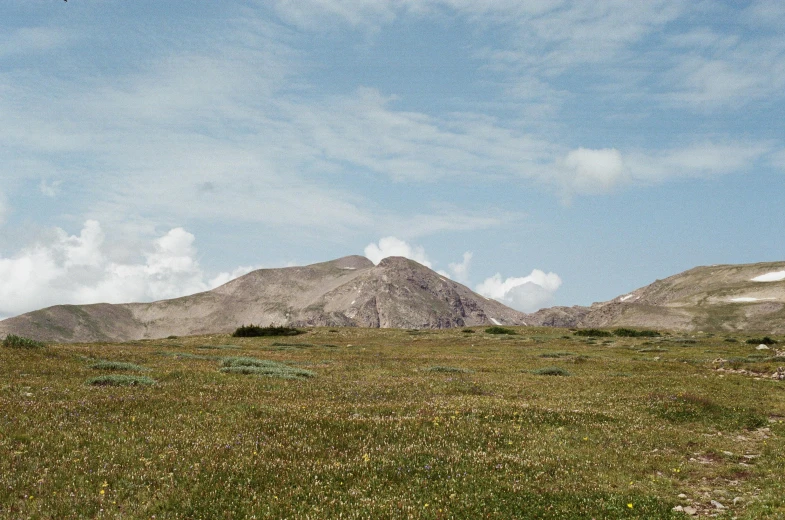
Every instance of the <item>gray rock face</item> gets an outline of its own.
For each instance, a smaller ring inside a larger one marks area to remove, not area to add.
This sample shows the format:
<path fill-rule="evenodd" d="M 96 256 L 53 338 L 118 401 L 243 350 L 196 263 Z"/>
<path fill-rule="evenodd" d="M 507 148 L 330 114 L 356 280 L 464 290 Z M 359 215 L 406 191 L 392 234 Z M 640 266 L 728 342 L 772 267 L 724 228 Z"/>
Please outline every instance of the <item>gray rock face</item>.
<path fill-rule="evenodd" d="M 0 322 L 0 335 L 11 333 L 46 341 L 70 342 L 117 341 L 198 334 L 231 332 L 243 324 L 309 326 L 348 326 L 398 328 L 443 328 L 493 324 L 524 325 L 526 316 L 494 300 L 489 300 L 413 261 L 399 257 L 385 258 L 377 267 L 365 257 L 349 256 L 332 261 L 301 267 L 256 270 L 213 290 L 175 299 L 148 303 L 77 305 L 60 305 L 28 313 Z"/>

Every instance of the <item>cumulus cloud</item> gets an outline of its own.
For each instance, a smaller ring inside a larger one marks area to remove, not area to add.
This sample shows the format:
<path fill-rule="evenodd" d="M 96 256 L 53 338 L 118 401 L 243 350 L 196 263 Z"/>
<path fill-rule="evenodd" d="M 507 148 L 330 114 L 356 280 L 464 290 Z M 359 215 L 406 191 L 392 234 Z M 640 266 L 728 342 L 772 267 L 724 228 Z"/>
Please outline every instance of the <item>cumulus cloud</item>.
<path fill-rule="evenodd" d="M 569 152 L 562 162 L 562 167 L 566 177 L 565 182 L 568 189 L 572 192 L 588 193 L 608 191 L 626 179 L 625 166 L 620 152 L 615 149 L 593 149 L 579 148 Z"/>
<path fill-rule="evenodd" d="M 499 272 L 478 285 L 475 290 L 481 295 L 495 299 L 513 308 L 523 312 L 532 312 L 544 307 L 551 303 L 555 292 L 562 284 L 561 278 L 553 272 L 546 273 L 535 268 L 527 277 L 512 277 L 503 279 Z"/>
<path fill-rule="evenodd" d="M 771 154 L 772 144 L 765 142 L 731 142 L 725 143 L 701 142 L 682 147 L 652 152 L 633 150 L 623 154 L 615 148 L 597 149 L 579 148 L 568 152 L 561 160 L 556 161 L 553 171 L 543 170 L 541 176 L 567 196 L 605 193 L 625 184 L 643 185 L 663 182 L 676 177 L 707 177 L 730 174 L 741 171 Z M 769 159 L 772 164 L 777 164 L 778 158 L 775 152 Z"/>
<path fill-rule="evenodd" d="M 461 262 L 453 263 L 449 263 L 448 266 L 452 278 L 461 283 L 468 283 L 469 279 L 468 275 L 470 264 L 474 253 L 468 251 L 463 254 L 463 258 Z"/>
<path fill-rule="evenodd" d="M 57 304 L 119 303 L 133 301 L 148 301 L 172 298 L 210 289 L 251 270 L 251 267 L 241 267 L 230 273 L 221 273 L 208 280 L 195 258 L 194 235 L 181 228 L 175 228 L 153 241 L 150 248 L 141 255 L 144 260 L 137 263 L 122 263 L 111 260 L 106 253 L 105 234 L 99 222 L 88 219 L 79 235 L 70 235 L 61 229 L 56 229 L 52 240 L 48 243 L 40 243 L 25 249 L 13 257 L 0 259 L 0 317 L 6 317 Z"/>
<path fill-rule="evenodd" d="M 382 259 L 392 256 L 401 256 L 415 261 L 431 269 L 432 264 L 429 260 L 422 246 L 413 246 L 402 240 L 392 236 L 381 238 L 377 243 L 372 243 L 366 246 L 364 250 L 365 256 L 371 260 L 374 264 L 378 264 Z"/>
<path fill-rule="evenodd" d="M 62 181 L 58 180 L 50 182 L 49 183 L 46 179 L 42 179 L 39 184 L 39 191 L 46 196 L 51 198 L 55 198 L 59 193 L 59 189 Z"/>

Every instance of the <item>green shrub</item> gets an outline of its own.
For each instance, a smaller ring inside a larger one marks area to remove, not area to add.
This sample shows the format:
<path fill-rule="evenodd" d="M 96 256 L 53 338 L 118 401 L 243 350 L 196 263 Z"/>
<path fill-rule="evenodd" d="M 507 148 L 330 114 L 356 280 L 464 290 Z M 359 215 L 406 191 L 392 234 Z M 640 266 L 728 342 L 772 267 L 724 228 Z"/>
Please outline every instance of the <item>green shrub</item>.
<path fill-rule="evenodd" d="M 112 375 L 104 375 L 91 378 L 86 381 L 86 384 L 97 386 L 146 386 L 155 384 L 157 382 L 149 377 L 141 376 L 123 375 L 116 374 Z"/>
<path fill-rule="evenodd" d="M 650 330 L 637 330 L 626 328 L 618 328 L 613 331 L 613 335 L 621 337 L 660 337 L 661 335 L 659 332 Z"/>
<path fill-rule="evenodd" d="M 751 338 L 747 340 L 746 341 L 747 344 L 756 345 L 763 344 L 768 345 L 772 345 L 777 343 L 778 342 L 774 340 L 767 336 L 766 337 L 760 338 Z"/>
<path fill-rule="evenodd" d="M 724 341 L 730 343 L 737 343 L 738 341 L 737 339 L 733 338 L 725 338 Z"/>
<path fill-rule="evenodd" d="M 531 373 L 538 375 L 561 376 L 568 376 L 571 374 L 566 370 L 559 367 L 545 367 L 540 369 L 535 370 Z"/>
<path fill-rule="evenodd" d="M 91 368 L 99 370 L 120 371 L 135 371 L 137 372 L 149 370 L 148 368 L 132 363 L 127 362 L 109 361 L 99 361 L 89 366 Z"/>
<path fill-rule="evenodd" d="M 220 372 L 229 373 L 251 374 L 288 379 L 303 378 L 313 377 L 317 374 L 311 371 L 289 366 L 279 362 L 246 357 L 229 357 L 222 360 Z"/>
<path fill-rule="evenodd" d="M 235 332 L 231 335 L 234 337 L 252 337 L 275 336 L 293 336 L 305 333 L 304 332 L 295 328 L 283 326 L 278 326 L 272 325 L 264 327 L 253 325 L 243 325 L 235 330 Z"/>
<path fill-rule="evenodd" d="M 547 353 L 543 353 L 539 355 L 539 357 L 544 358 L 559 358 L 572 356 L 575 354 L 568 352 L 549 352 Z"/>
<path fill-rule="evenodd" d="M 475 329 L 465 328 L 460 332 L 467 333 L 475 333 Z"/>
<path fill-rule="evenodd" d="M 606 331 L 598 329 L 591 328 L 589 329 L 582 329 L 574 331 L 574 335 L 578 336 L 589 337 L 610 337 L 612 336 L 611 332 Z"/>
<path fill-rule="evenodd" d="M 643 352 L 641 353 L 650 352 L 667 352 L 668 350 L 664 348 L 656 347 L 646 347 L 648 348 L 639 349 L 638 352 Z"/>
<path fill-rule="evenodd" d="M 485 333 L 490 334 L 516 335 L 517 334 L 514 330 L 499 326 L 493 326 L 485 329 Z"/>
<path fill-rule="evenodd" d="M 3 341 L 3 346 L 10 348 L 23 348 L 27 349 L 42 348 L 46 347 L 45 343 L 28 338 L 9 334 Z"/>
<path fill-rule="evenodd" d="M 473 373 L 474 371 L 469 369 L 456 367 L 446 366 L 432 366 L 423 370 L 429 372 L 454 373 Z"/>

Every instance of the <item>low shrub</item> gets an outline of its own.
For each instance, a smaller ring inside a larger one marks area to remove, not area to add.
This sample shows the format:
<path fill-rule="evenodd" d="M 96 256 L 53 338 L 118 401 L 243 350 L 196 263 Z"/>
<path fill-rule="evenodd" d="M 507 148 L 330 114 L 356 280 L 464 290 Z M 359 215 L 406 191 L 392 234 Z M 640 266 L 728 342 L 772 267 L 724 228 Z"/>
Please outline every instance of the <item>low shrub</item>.
<path fill-rule="evenodd" d="M 28 349 L 43 348 L 46 346 L 45 343 L 28 338 L 10 334 L 5 337 L 2 343 L 4 347 L 13 348 L 23 348 Z"/>
<path fill-rule="evenodd" d="M 465 328 L 461 330 L 463 331 L 461 332 L 466 333 L 475 333 L 475 329 Z"/>
<path fill-rule="evenodd" d="M 568 352 L 549 352 L 547 353 L 543 353 L 539 355 L 539 357 L 544 358 L 559 358 L 572 356 L 575 354 Z"/>
<path fill-rule="evenodd" d="M 235 332 L 231 335 L 234 337 L 253 337 L 276 336 L 293 336 L 305 333 L 304 332 L 295 328 L 283 326 L 278 326 L 272 325 L 264 327 L 253 325 L 243 325 L 235 330 Z"/>
<path fill-rule="evenodd" d="M 762 338 L 751 338 L 746 340 L 746 344 L 755 345 L 763 344 L 766 345 L 772 345 L 778 342 L 767 336 Z"/>
<path fill-rule="evenodd" d="M 566 370 L 559 367 L 545 367 L 540 369 L 534 370 L 532 373 L 536 375 L 561 376 L 568 376 L 571 374 Z"/>
<path fill-rule="evenodd" d="M 89 366 L 92 368 L 98 370 L 121 371 L 132 371 L 139 372 L 149 370 L 148 368 L 132 363 L 127 362 L 109 361 L 99 361 Z"/>
<path fill-rule="evenodd" d="M 157 382 L 149 377 L 114 374 L 112 375 L 104 375 L 91 378 L 86 381 L 86 384 L 96 386 L 147 386 L 155 384 Z"/>
<path fill-rule="evenodd" d="M 589 329 L 580 329 L 575 331 L 574 335 L 578 336 L 587 337 L 611 337 L 613 333 L 598 329 L 591 328 Z"/>
<path fill-rule="evenodd" d="M 222 360 L 220 371 L 226 373 L 250 374 L 287 379 L 291 379 L 315 377 L 315 373 L 308 370 L 292 367 L 279 362 L 246 357 L 229 357 Z"/>
<path fill-rule="evenodd" d="M 469 369 L 456 367 L 446 366 L 432 366 L 423 370 L 429 372 L 454 373 L 473 373 L 474 371 Z"/>
<path fill-rule="evenodd" d="M 514 330 L 499 326 L 493 326 L 485 329 L 485 333 L 490 334 L 516 335 L 517 334 Z"/>
<path fill-rule="evenodd" d="M 196 347 L 197 349 L 206 350 L 230 350 L 241 349 L 241 347 L 236 345 L 201 345 Z"/>
<path fill-rule="evenodd" d="M 659 332 L 650 330 L 638 330 L 626 328 L 618 328 L 613 331 L 613 335 L 621 337 L 660 337 L 661 335 Z"/>

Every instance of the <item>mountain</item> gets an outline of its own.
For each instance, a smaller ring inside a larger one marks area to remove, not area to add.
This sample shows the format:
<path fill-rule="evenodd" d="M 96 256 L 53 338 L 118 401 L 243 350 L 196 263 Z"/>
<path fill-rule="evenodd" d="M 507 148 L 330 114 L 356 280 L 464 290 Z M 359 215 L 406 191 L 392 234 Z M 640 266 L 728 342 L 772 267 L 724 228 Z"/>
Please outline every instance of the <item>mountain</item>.
<path fill-rule="evenodd" d="M 559 307 L 541 310 L 526 317 L 527 324 L 569 327 L 628 327 L 690 331 L 743 331 L 785 334 L 785 261 L 736 265 L 717 265 L 697 267 L 651 284 L 606 302 L 596 303 L 589 307 Z"/>
<path fill-rule="evenodd" d="M 389 257 L 375 265 L 364 256 L 348 256 L 337 260 L 300 267 L 256 270 L 212 290 L 179 298 L 148 303 L 73 305 L 58 305 L 0 321 L 0 336 L 10 333 L 45 341 L 68 342 L 119 341 L 160 337 L 229 332 L 244 324 L 306 326 L 350 326 L 404 328 L 443 328 L 493 324 L 524 325 L 526 315 L 475 293 L 466 287 L 442 276 L 416 262 L 400 257 Z"/>

